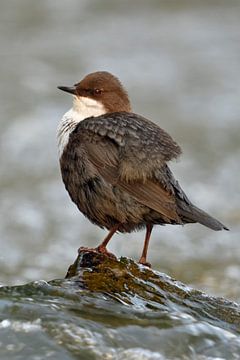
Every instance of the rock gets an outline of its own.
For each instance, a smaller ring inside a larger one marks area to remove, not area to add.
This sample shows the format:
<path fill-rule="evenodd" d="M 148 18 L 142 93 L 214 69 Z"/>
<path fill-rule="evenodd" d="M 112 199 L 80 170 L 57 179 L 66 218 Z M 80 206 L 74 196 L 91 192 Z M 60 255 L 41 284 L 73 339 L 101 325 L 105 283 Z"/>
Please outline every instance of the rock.
<path fill-rule="evenodd" d="M 81 249 L 75 262 L 69 269 L 66 278 L 48 281 L 41 280 L 18 286 L 0 286 L 0 359 L 60 359 L 64 360 L 79 359 L 216 359 L 239 360 L 240 348 L 239 336 L 240 328 L 240 306 L 230 301 L 220 298 L 208 296 L 202 292 L 195 290 L 164 274 L 140 265 L 129 259 L 123 258 L 117 260 L 87 249 Z"/>
<path fill-rule="evenodd" d="M 80 251 L 76 260 L 69 268 L 65 279 L 71 279 L 75 286 L 83 289 L 87 289 L 93 292 L 100 292 L 122 303 L 133 305 L 139 304 L 147 309 L 156 310 L 175 311 L 180 308 L 182 312 L 199 320 L 207 321 L 211 324 L 217 324 L 220 320 L 227 328 L 230 324 L 235 331 L 240 331 L 240 313 L 238 304 L 222 298 L 210 296 L 200 291 L 195 290 L 172 278 L 167 275 L 138 264 L 132 260 L 125 258 L 121 258 L 118 260 L 92 250 L 85 249 Z"/>

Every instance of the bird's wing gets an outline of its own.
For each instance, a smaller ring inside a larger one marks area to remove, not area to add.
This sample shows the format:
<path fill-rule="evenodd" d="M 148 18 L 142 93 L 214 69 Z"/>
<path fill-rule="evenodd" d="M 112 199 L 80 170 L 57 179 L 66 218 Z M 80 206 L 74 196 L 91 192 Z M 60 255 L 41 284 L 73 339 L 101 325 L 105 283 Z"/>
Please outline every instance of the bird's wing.
<path fill-rule="evenodd" d="M 166 219 L 181 223 L 177 213 L 174 192 L 171 185 L 168 181 L 167 175 L 164 169 L 167 161 L 177 157 L 181 152 L 180 148 L 166 132 L 150 121 L 136 114 L 119 112 L 86 119 L 79 123 L 76 128 L 70 136 L 70 141 L 77 138 L 79 143 L 83 146 L 87 153 L 88 159 L 106 181 L 121 188 L 142 204 L 158 212 Z"/>

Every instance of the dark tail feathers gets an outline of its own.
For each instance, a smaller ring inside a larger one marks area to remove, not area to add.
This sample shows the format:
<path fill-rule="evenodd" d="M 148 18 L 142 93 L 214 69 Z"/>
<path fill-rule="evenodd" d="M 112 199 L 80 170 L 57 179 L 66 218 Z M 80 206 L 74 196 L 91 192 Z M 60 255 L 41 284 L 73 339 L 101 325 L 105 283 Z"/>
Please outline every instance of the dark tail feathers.
<path fill-rule="evenodd" d="M 229 230 L 227 227 L 217 220 L 209 215 L 205 212 L 192 204 L 190 206 L 189 204 L 187 208 L 185 205 L 183 209 L 182 206 L 179 210 L 180 216 L 187 222 L 197 222 L 203 225 L 216 231 L 223 230 Z"/>

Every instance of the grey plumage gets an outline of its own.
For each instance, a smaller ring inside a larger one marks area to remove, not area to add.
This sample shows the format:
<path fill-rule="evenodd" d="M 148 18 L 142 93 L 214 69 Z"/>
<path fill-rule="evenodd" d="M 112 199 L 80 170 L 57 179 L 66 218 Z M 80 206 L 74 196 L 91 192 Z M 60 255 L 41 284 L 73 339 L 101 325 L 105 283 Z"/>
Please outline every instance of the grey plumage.
<path fill-rule="evenodd" d="M 65 114 L 58 128 L 58 141 L 62 178 L 73 202 L 77 205 L 80 211 L 91 221 L 101 227 L 109 229 L 109 233 L 98 247 L 98 251 L 108 254 L 106 247 L 113 234 L 117 231 L 124 232 L 129 232 L 143 228 L 147 228 L 143 250 L 139 262 L 149 266 L 146 260 L 148 247 L 152 229 L 155 224 L 182 224 L 198 222 L 214 230 L 228 230 L 224 225 L 191 203 L 168 167 L 168 162 L 181 154 L 181 150 L 177 143 L 162 129 L 151 121 L 131 112 L 131 106 L 127 92 L 117 78 L 108 72 L 101 71 L 89 74 L 82 80 L 72 87 L 61 86 L 60 89 L 74 95 L 73 108 Z"/>
<path fill-rule="evenodd" d="M 214 230 L 227 229 L 224 225 L 193 205 L 189 200 L 181 188 L 167 165 L 167 161 L 178 157 L 181 152 L 180 148 L 165 131 L 150 121 L 136 114 L 123 112 L 117 112 L 89 118 L 81 121 L 70 135 L 68 144 L 65 149 L 61 158 L 61 166 L 63 181 L 72 199 L 77 205 L 81 212 L 97 225 L 110 229 L 117 223 L 121 224 L 118 230 L 122 232 L 129 232 L 144 227 L 147 223 L 156 224 L 181 224 L 198 222 Z"/>

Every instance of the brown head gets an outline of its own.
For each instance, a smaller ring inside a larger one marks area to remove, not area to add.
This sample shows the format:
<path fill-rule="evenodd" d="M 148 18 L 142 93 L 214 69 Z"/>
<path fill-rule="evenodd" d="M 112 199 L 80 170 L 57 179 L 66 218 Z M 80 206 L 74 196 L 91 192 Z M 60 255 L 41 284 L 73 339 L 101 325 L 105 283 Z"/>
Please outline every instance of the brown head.
<path fill-rule="evenodd" d="M 79 82 L 72 87 L 58 86 L 59 89 L 73 94 L 76 98 L 76 100 L 84 98 L 92 99 L 103 105 L 107 112 L 113 112 L 124 111 L 129 112 L 131 111 L 131 107 L 127 92 L 126 91 L 117 77 L 108 72 L 104 71 L 97 71 L 99 72 L 90 73 Z"/>

